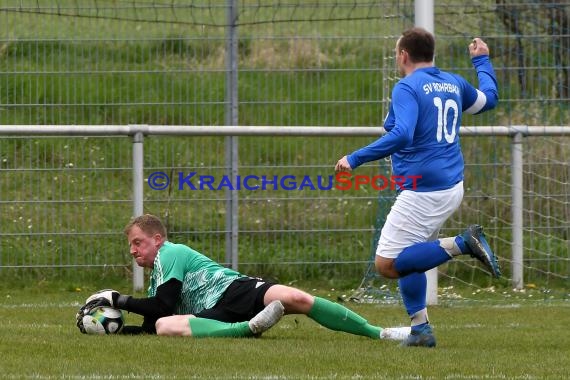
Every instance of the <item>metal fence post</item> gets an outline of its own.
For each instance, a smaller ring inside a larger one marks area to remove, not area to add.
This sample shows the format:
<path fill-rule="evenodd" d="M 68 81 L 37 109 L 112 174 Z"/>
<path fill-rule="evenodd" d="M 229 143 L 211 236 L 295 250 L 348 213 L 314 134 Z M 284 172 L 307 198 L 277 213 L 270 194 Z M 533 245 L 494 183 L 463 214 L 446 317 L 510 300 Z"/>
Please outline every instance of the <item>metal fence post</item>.
<path fill-rule="evenodd" d="M 514 134 L 512 141 L 512 232 L 512 284 L 515 289 L 523 289 L 523 283 L 523 152 L 522 148 L 523 140 L 523 134 L 519 132 Z"/>
<path fill-rule="evenodd" d="M 226 107 L 225 120 L 225 124 L 229 126 L 238 126 L 238 35 L 237 24 L 238 0 L 228 0 L 228 11 L 227 44 L 226 48 L 227 53 Z M 230 189 L 226 189 L 226 262 L 234 270 L 238 270 L 238 200 L 238 192 Z M 238 168 L 238 136 L 228 136 L 226 139 L 226 150 L 225 148 L 227 174 L 233 184 L 236 183 Z"/>
<path fill-rule="evenodd" d="M 144 161 L 143 150 L 143 144 L 144 136 L 142 132 L 136 132 L 133 137 L 133 215 L 135 217 L 143 214 L 143 165 Z M 142 267 L 138 266 L 134 258 L 132 263 L 133 277 L 133 290 L 138 291 L 142 290 L 144 286 L 144 271 Z"/>

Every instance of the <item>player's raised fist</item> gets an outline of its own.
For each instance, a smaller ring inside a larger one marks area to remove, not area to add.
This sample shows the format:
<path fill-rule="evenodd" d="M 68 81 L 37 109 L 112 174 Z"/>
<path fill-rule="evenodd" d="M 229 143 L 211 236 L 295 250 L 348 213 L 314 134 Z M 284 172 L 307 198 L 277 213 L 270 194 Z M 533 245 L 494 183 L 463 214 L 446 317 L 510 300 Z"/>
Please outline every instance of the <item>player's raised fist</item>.
<path fill-rule="evenodd" d="M 486 43 L 481 39 L 477 37 L 472 40 L 472 41 L 469 45 L 469 52 L 471 57 L 474 57 L 482 55 L 489 55 L 489 49 Z"/>

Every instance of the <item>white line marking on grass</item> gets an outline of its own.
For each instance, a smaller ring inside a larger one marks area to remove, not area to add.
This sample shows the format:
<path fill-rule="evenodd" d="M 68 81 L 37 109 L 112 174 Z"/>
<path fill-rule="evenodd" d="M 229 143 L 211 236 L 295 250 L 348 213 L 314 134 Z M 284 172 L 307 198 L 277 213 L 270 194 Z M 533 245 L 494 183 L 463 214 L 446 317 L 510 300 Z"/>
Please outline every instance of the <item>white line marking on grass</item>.
<path fill-rule="evenodd" d="M 171 379 L 177 377 L 174 377 L 155 374 L 136 374 L 132 373 L 124 375 L 102 374 L 96 374 L 74 375 L 68 375 L 64 374 L 56 375 L 31 374 L 27 375 L 19 374 L 2 374 L 2 378 L 11 379 L 36 379 L 40 380 L 55 379 L 80 379 L 78 380 L 85 379 L 105 380 L 122 379 L 163 379 L 167 378 Z"/>
<path fill-rule="evenodd" d="M 15 304 L 0 304 L 0 308 L 5 309 L 9 309 L 28 308 L 32 309 L 45 308 L 51 308 L 74 307 L 79 307 L 83 305 L 78 302 L 72 302 L 70 303 L 39 303 L 33 304 L 29 303 Z"/>

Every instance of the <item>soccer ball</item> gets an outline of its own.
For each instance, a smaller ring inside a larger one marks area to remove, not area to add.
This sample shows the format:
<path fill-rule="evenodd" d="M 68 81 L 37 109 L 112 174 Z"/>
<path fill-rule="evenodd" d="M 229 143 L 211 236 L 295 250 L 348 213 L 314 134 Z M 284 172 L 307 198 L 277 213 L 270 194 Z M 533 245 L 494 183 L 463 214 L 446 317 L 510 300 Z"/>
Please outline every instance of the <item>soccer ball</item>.
<path fill-rule="evenodd" d="M 83 325 L 87 334 L 97 334 L 101 335 L 110 334 L 116 334 L 120 333 L 124 325 L 124 317 L 121 310 L 110 307 L 102 306 L 94 308 L 89 314 L 83 316 Z"/>

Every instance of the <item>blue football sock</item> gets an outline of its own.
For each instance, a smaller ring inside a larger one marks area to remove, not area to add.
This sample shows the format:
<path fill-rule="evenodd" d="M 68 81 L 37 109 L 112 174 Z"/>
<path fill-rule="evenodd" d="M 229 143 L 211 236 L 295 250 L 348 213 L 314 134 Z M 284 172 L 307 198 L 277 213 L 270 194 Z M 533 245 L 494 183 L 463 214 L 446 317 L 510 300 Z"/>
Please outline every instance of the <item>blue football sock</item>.
<path fill-rule="evenodd" d="M 470 250 L 469 249 L 465 243 L 465 241 L 461 235 L 459 235 L 455 237 L 455 242 L 459 248 L 462 253 L 465 254 L 469 253 Z"/>
<path fill-rule="evenodd" d="M 415 325 L 411 326 L 411 331 L 422 331 L 423 329 L 429 322 L 427 322 L 417 325 Z"/>
<path fill-rule="evenodd" d="M 394 263 L 395 268 L 401 277 L 406 276 L 411 273 L 422 273 L 439 265 L 446 262 L 452 258 L 440 245 L 439 240 L 428 242 L 418 243 L 404 249 L 395 260 Z"/>
<path fill-rule="evenodd" d="M 413 273 L 398 279 L 400 291 L 404 305 L 409 316 L 413 316 L 417 312 L 426 308 L 427 278 L 425 273 Z"/>

